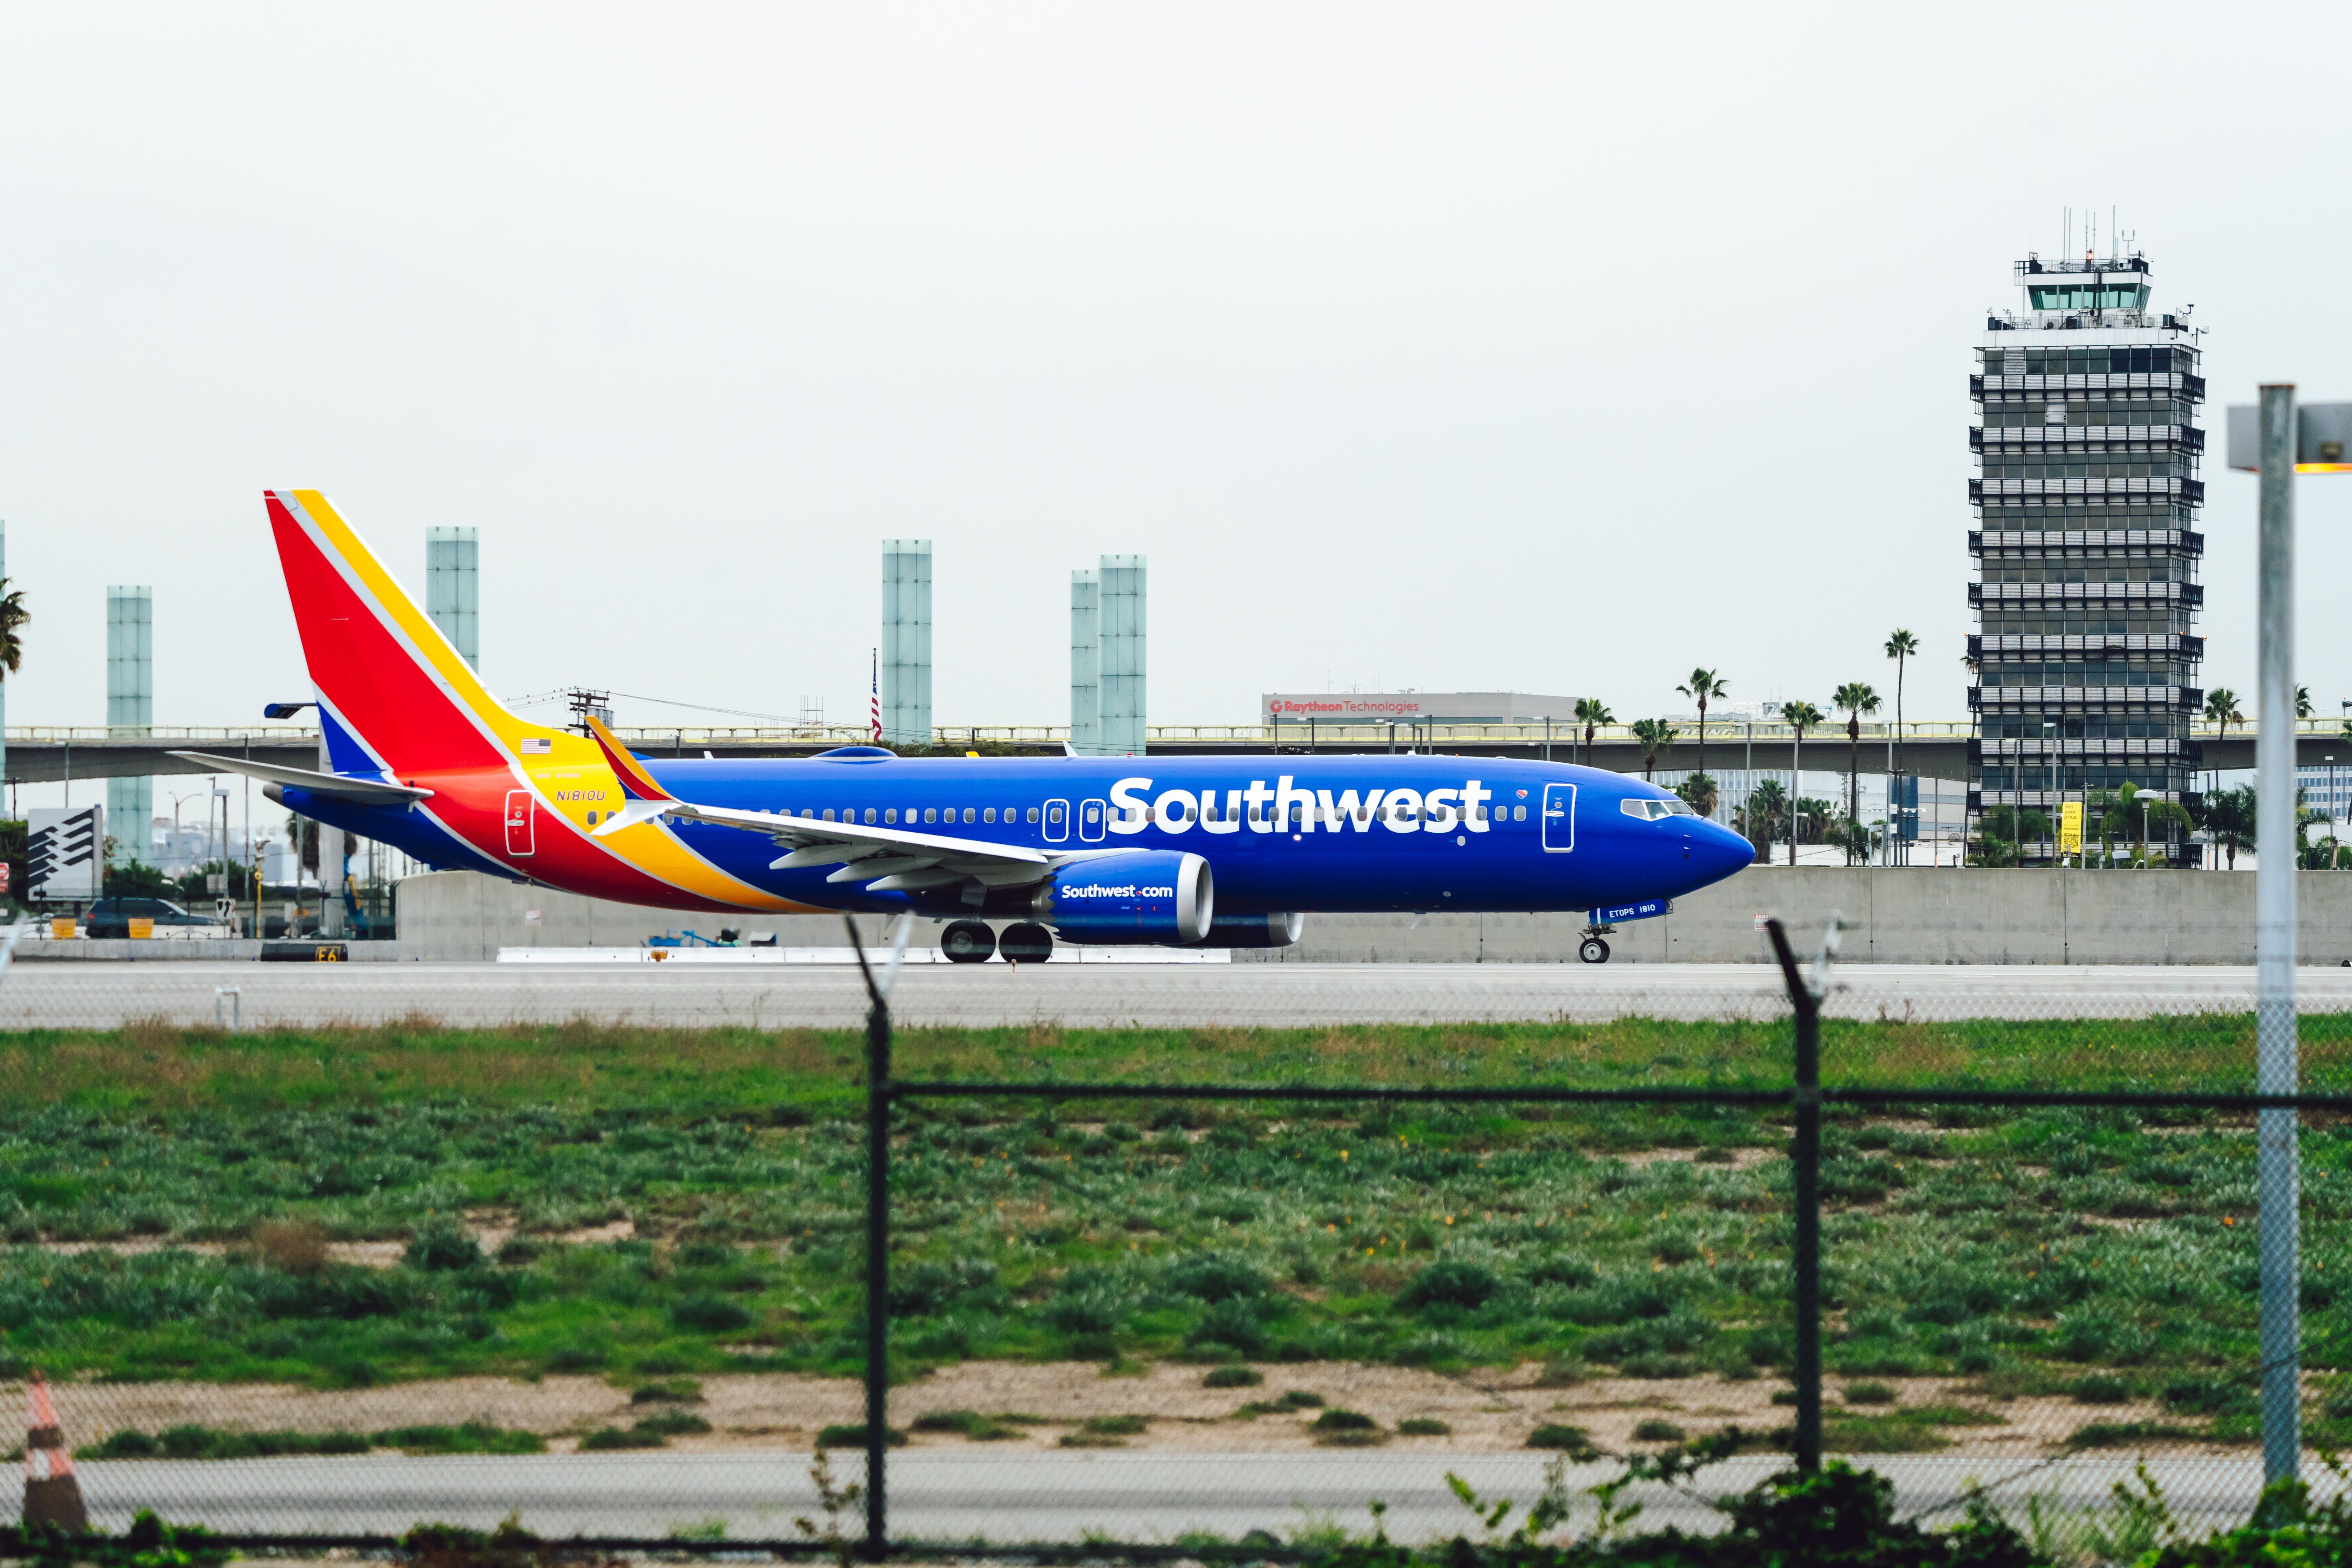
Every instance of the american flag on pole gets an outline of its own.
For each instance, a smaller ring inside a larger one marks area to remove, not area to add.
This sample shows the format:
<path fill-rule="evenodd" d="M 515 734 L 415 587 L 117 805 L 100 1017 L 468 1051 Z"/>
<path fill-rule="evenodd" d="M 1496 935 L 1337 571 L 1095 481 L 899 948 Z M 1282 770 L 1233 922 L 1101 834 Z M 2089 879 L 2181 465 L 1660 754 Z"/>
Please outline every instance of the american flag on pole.
<path fill-rule="evenodd" d="M 881 742 L 883 736 L 878 694 L 878 648 L 873 653 L 872 679 L 870 707 L 871 738 L 877 744 Z"/>

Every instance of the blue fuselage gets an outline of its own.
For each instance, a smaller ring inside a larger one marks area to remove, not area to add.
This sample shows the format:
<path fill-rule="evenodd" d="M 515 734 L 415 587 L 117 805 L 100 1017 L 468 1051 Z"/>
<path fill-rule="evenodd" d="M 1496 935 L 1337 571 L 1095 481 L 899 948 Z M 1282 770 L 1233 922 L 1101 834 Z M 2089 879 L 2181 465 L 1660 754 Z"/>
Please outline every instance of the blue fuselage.
<path fill-rule="evenodd" d="M 1044 848 L 1134 848 L 1193 851 L 1211 862 L 1218 912 L 1437 910 L 1585 910 L 1677 896 L 1722 879 L 1753 861 L 1750 843 L 1722 826 L 1647 803 L 1681 804 L 1662 789 L 1620 774 L 1558 763 L 1425 755 L 1213 757 L 731 760 L 645 759 L 660 784 L 682 798 L 733 807 L 882 824 L 919 822 L 922 831 Z M 684 822 L 676 830 L 698 853 L 740 879 L 805 904 L 875 910 L 955 909 L 952 895 L 874 893 L 826 881 L 826 869 L 770 870 L 778 851 L 765 837 L 738 829 Z"/>

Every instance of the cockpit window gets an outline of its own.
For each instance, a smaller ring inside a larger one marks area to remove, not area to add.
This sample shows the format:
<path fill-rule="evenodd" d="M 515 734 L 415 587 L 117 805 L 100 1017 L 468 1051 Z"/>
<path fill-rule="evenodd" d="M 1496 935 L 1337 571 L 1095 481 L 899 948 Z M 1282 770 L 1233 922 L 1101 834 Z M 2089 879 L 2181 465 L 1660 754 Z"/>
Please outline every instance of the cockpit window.
<path fill-rule="evenodd" d="M 1626 815 L 1639 819 L 1658 820 L 1674 816 L 1691 816 L 1696 815 L 1687 804 L 1679 798 L 1659 799 L 1630 799 L 1621 800 L 1621 810 Z"/>

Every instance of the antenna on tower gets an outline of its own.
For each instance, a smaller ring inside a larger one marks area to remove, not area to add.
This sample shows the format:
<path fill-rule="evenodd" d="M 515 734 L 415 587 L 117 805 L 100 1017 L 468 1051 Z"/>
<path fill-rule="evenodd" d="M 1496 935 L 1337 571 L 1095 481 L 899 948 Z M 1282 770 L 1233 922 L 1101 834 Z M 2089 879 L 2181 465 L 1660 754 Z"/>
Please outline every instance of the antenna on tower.
<path fill-rule="evenodd" d="M 2065 207 L 2061 209 L 2063 215 L 2062 221 L 2062 245 L 2060 254 L 2062 260 L 2071 255 L 2072 244 L 2072 207 Z"/>

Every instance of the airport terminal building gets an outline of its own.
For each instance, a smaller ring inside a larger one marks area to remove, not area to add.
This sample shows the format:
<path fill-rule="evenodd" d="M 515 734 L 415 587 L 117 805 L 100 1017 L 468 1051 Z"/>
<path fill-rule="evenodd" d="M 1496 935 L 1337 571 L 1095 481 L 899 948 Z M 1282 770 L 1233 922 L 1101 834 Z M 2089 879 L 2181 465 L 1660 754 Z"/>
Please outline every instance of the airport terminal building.
<path fill-rule="evenodd" d="M 2194 802 L 2200 748 L 2189 733 L 2203 700 L 2199 670 L 2204 646 L 2193 629 L 2202 599 L 2200 466 L 2206 433 L 2195 423 L 2205 394 L 2198 337 L 2185 315 L 2151 311 L 2149 262 L 2136 254 L 2052 262 L 2032 256 L 2014 265 L 2023 309 L 1990 316 L 1969 390 L 1982 416 L 1969 437 L 1980 473 L 1968 487 L 1977 520 L 1968 543 L 1979 569 L 1968 594 L 1979 625 L 1968 647 L 1975 676 L 1968 699 L 1979 726 L 1969 757 L 1969 809 L 2017 805 L 2054 818 L 2060 803 L 2132 784 L 2164 798 Z"/>

